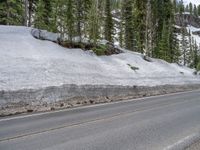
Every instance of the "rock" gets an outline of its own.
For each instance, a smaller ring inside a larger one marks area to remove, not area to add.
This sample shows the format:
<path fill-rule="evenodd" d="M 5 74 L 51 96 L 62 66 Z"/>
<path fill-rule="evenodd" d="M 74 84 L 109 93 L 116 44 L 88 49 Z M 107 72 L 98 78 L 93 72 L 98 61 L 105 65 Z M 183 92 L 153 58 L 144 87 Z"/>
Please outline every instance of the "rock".
<path fill-rule="evenodd" d="M 149 57 L 145 55 L 142 55 L 142 57 L 145 61 L 152 62 L 153 62 L 152 58 Z"/>
<path fill-rule="evenodd" d="M 60 39 L 59 41 L 60 35 L 61 34 L 49 32 L 45 30 L 36 29 L 32 29 L 31 33 L 33 37 L 34 37 L 41 40 L 46 40 L 54 42 L 59 43 Z"/>
<path fill-rule="evenodd" d="M 194 34 L 195 35 L 196 35 L 200 36 L 200 30 L 198 31 L 191 32 Z"/>
<path fill-rule="evenodd" d="M 175 21 L 176 25 L 181 26 L 187 27 L 188 26 L 192 26 L 196 28 L 200 28 L 200 18 L 188 13 L 184 13 L 186 14 L 176 14 L 175 17 Z"/>

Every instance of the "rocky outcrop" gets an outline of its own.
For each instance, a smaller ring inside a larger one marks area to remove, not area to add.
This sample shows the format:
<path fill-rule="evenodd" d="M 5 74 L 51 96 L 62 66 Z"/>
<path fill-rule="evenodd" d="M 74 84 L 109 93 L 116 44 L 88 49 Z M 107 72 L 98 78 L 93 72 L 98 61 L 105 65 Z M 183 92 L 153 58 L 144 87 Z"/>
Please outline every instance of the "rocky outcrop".
<path fill-rule="evenodd" d="M 57 33 L 47 32 L 49 31 L 37 29 L 32 29 L 31 32 L 32 36 L 36 38 L 37 39 L 50 41 L 58 43 L 60 40 L 59 39 L 60 35 Z"/>
<path fill-rule="evenodd" d="M 185 14 L 176 14 L 175 17 L 175 24 L 179 26 L 187 27 L 188 26 L 192 26 L 196 28 L 200 28 L 200 18 L 195 16 L 188 13 L 183 13 Z"/>

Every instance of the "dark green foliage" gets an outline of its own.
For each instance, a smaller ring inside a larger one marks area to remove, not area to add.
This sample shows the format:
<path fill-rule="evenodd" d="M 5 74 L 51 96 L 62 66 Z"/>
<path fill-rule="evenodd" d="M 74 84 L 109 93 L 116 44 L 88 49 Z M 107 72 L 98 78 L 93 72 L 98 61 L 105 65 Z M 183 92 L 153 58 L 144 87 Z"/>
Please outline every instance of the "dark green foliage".
<path fill-rule="evenodd" d="M 196 40 L 194 44 L 193 57 L 193 62 L 192 67 L 197 69 L 198 65 L 198 60 L 199 62 L 198 57 L 198 47 L 196 42 Z"/>
<path fill-rule="evenodd" d="M 193 12 L 194 16 L 198 17 L 198 13 L 196 5 L 194 5 L 194 9 Z"/>
<path fill-rule="evenodd" d="M 67 14 L 66 15 L 66 26 L 68 37 L 68 39 L 71 43 L 72 41 L 72 40 L 75 34 L 75 18 L 74 13 L 75 15 L 74 6 L 74 1 L 72 0 L 67 0 L 66 7 L 67 7 L 66 10 Z"/>
<path fill-rule="evenodd" d="M 198 16 L 200 16 L 200 6 L 199 4 L 197 8 Z"/>
<path fill-rule="evenodd" d="M 114 33 L 113 29 L 114 31 L 113 26 L 114 28 L 113 21 L 111 11 L 111 7 L 110 0 L 106 0 L 105 7 L 105 24 L 104 31 L 105 39 L 110 42 L 113 42 L 113 31 Z"/>
<path fill-rule="evenodd" d="M 98 56 L 106 55 L 107 47 L 106 45 L 100 45 L 96 46 L 92 49 L 94 53 Z"/>
<path fill-rule="evenodd" d="M 169 33 L 169 28 L 166 23 L 165 21 L 163 24 L 162 35 L 158 45 L 159 50 L 158 51 L 158 58 L 163 59 L 167 61 L 171 60 L 170 59 L 169 54 L 170 46 L 169 35 L 170 31 Z"/>
<path fill-rule="evenodd" d="M 137 51 L 141 52 L 142 53 L 143 53 L 144 47 L 145 37 L 146 21 L 145 23 L 146 17 L 146 6 L 147 0 L 135 0 L 134 7 L 134 25 L 136 32 L 137 49 Z"/>
<path fill-rule="evenodd" d="M 88 28 L 87 28 L 90 41 L 92 43 L 95 45 L 97 44 L 98 39 L 100 39 L 100 20 L 99 5 L 98 1 L 93 1 L 95 2 L 92 2 L 88 15 Z"/>
<path fill-rule="evenodd" d="M 133 1 L 131 0 L 124 0 L 123 3 L 123 10 L 122 8 L 123 14 L 124 26 L 124 30 L 125 36 L 124 34 L 125 44 L 125 48 L 126 48 L 133 51 L 135 50 L 134 44 L 135 44 L 134 40 L 135 40 L 134 34 L 133 17 Z"/>
<path fill-rule="evenodd" d="M 36 28 L 43 29 L 48 29 L 48 24 L 46 24 L 45 20 L 47 19 L 45 18 L 44 20 L 45 15 L 46 16 L 45 5 L 44 0 L 39 0 L 37 6 L 35 18 L 34 24 Z"/>
<path fill-rule="evenodd" d="M 193 5 L 190 1 L 189 6 L 189 11 L 191 15 L 193 12 Z"/>
<path fill-rule="evenodd" d="M 23 6 L 20 0 L 1 0 L 0 3 L 0 24 L 9 25 L 23 25 Z"/>

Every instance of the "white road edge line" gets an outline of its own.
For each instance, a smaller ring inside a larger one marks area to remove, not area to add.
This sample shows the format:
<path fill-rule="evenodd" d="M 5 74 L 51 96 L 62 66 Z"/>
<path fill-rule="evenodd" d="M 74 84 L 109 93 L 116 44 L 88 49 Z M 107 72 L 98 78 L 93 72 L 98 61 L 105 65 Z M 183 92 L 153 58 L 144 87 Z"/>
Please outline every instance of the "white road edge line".
<path fill-rule="evenodd" d="M 30 114 L 22 116 L 11 117 L 2 119 L 0 119 L 0 122 L 13 120 L 17 119 L 21 119 L 31 117 L 39 116 L 47 114 L 51 114 L 61 112 L 66 112 L 79 109 L 88 108 L 96 107 L 101 106 L 116 104 L 121 103 L 127 103 L 132 101 L 147 100 L 145 99 L 156 98 L 170 96 L 172 96 L 182 94 L 191 93 L 197 91 L 199 91 L 199 89 L 195 90 L 189 91 L 184 92 L 172 93 L 161 95 L 152 96 L 140 98 L 133 99 L 121 101 L 113 102 L 106 103 L 100 104 L 91 105 L 78 107 L 74 108 L 66 109 L 58 110 L 50 112 L 43 112 L 34 114 Z"/>
<path fill-rule="evenodd" d="M 198 141 L 200 138 L 200 133 L 194 133 L 194 134 L 187 136 L 186 137 L 171 145 L 170 145 L 163 149 L 164 150 L 180 150 L 184 149 L 188 147 L 196 141 Z"/>

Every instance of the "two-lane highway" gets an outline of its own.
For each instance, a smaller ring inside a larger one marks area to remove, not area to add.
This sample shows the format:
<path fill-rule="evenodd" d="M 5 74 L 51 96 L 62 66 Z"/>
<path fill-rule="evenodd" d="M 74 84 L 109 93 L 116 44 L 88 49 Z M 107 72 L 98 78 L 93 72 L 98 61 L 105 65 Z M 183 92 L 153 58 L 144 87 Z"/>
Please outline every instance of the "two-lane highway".
<path fill-rule="evenodd" d="M 157 150 L 184 149 L 196 141 L 200 140 L 200 91 L 191 91 L 193 92 L 188 92 L 147 98 L 114 103 L 91 106 L 60 111 L 18 116 L 5 118 L 0 118 L 0 150 Z"/>

